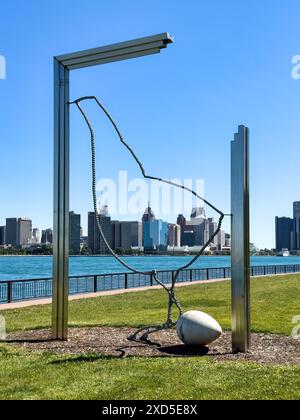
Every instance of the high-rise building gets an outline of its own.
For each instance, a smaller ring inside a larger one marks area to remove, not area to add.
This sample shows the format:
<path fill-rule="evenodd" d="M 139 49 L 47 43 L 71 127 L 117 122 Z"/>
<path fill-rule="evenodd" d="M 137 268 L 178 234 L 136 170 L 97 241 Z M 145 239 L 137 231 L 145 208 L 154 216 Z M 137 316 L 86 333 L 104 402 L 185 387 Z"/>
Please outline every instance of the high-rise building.
<path fill-rule="evenodd" d="M 179 225 L 181 230 L 181 238 L 180 243 L 181 241 L 181 246 L 183 246 L 184 245 L 183 236 L 185 230 L 186 224 L 186 219 L 183 214 L 179 214 L 181 215 L 178 215 L 177 221 L 177 225 Z"/>
<path fill-rule="evenodd" d="M 0 246 L 5 246 L 6 244 L 6 226 L 0 226 Z"/>
<path fill-rule="evenodd" d="M 290 250 L 294 247 L 292 243 L 293 232 L 294 226 L 294 220 L 290 218 L 286 217 L 276 217 L 275 222 L 276 245 L 276 250 L 278 251 L 282 251 L 282 249 L 286 249 Z"/>
<path fill-rule="evenodd" d="M 113 249 L 119 249 L 128 250 L 132 247 L 142 247 L 143 235 L 142 223 L 135 221 L 112 221 L 112 237 Z"/>
<path fill-rule="evenodd" d="M 53 231 L 50 227 L 49 229 L 43 230 L 42 231 L 41 243 L 44 244 L 52 244 L 53 242 Z"/>
<path fill-rule="evenodd" d="M 20 246 L 25 246 L 31 243 L 32 239 L 32 223 L 31 219 L 27 218 L 19 218 L 18 221 L 18 238 L 17 245 Z"/>
<path fill-rule="evenodd" d="M 225 231 L 222 230 L 218 233 L 217 238 L 218 241 L 217 246 L 219 251 L 221 251 L 224 246 L 225 248 L 226 242 L 226 235 Z"/>
<path fill-rule="evenodd" d="M 131 222 L 131 246 L 134 247 L 142 247 L 143 241 L 143 226 L 141 222 L 135 221 L 133 222 Z"/>
<path fill-rule="evenodd" d="M 147 221 L 143 223 L 144 248 L 144 253 L 162 252 L 166 252 L 168 245 L 168 223 L 161 220 L 150 220 L 152 221 Z"/>
<path fill-rule="evenodd" d="M 6 221 L 6 245 L 14 247 L 18 246 L 18 219 L 16 218 L 7 218 Z"/>
<path fill-rule="evenodd" d="M 100 234 L 97 223 L 95 213 L 90 211 L 88 214 L 88 245 L 91 250 L 93 254 L 99 254 L 104 255 L 109 253 L 108 249 Z M 105 237 L 111 247 L 113 246 L 113 241 L 112 234 L 113 232 L 111 218 L 107 215 L 99 214 L 99 221 Z"/>
<path fill-rule="evenodd" d="M 76 255 L 80 254 L 80 253 L 81 245 L 80 247 L 81 239 L 81 215 L 79 214 L 75 214 L 72 210 L 69 214 L 69 244 L 70 254 Z"/>
<path fill-rule="evenodd" d="M 193 230 L 189 230 L 185 229 L 181 236 L 182 240 L 181 246 L 195 247 L 195 234 Z"/>
<path fill-rule="evenodd" d="M 155 220 L 155 216 L 154 213 L 151 208 L 150 204 L 149 202 L 148 206 L 145 211 L 142 219 L 143 224 L 145 222 L 149 222 Z"/>
<path fill-rule="evenodd" d="M 14 247 L 19 246 L 26 246 L 31 242 L 32 238 L 32 221 L 28 218 L 6 218 L 6 245 Z"/>
<path fill-rule="evenodd" d="M 131 249 L 132 237 L 132 227 L 131 222 L 121 222 L 121 247 L 123 250 L 127 250 Z"/>
<path fill-rule="evenodd" d="M 40 231 L 38 228 L 34 228 L 32 234 L 32 242 L 36 244 L 37 244 L 41 242 L 41 238 Z"/>
<path fill-rule="evenodd" d="M 211 238 L 216 231 L 217 231 L 218 225 L 214 220 L 213 218 L 209 218 L 208 220 L 209 226 L 209 237 Z M 218 240 L 217 235 L 216 235 L 213 240 L 212 243 L 217 246 Z"/>
<path fill-rule="evenodd" d="M 175 224 L 170 224 L 169 222 L 168 227 L 168 245 L 172 247 L 180 247 L 181 245 L 181 228 L 179 225 Z"/>
<path fill-rule="evenodd" d="M 208 242 L 209 238 L 209 224 L 207 219 L 203 219 L 201 223 L 194 225 L 195 243 L 196 246 L 202 246 Z"/>
<path fill-rule="evenodd" d="M 119 249 L 121 249 L 121 222 L 119 221 L 113 221 L 111 222 L 112 232 L 112 247 L 114 250 Z"/>
<path fill-rule="evenodd" d="M 292 238 L 293 243 L 292 244 L 292 248 L 295 250 L 300 250 L 300 203 L 299 201 L 293 203 L 293 214 L 294 222 Z"/>
<path fill-rule="evenodd" d="M 206 219 L 206 213 L 204 207 L 196 207 L 192 209 L 191 218 L 191 220 L 201 218 Z"/>
<path fill-rule="evenodd" d="M 231 235 L 227 233 L 225 235 L 225 246 L 230 248 L 231 246 Z"/>

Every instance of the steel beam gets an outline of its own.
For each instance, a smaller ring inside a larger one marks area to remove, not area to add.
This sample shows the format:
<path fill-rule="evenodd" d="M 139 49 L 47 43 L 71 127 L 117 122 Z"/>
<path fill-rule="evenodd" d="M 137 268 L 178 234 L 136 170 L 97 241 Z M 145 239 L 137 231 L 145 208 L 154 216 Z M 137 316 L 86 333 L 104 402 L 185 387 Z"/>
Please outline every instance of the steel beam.
<path fill-rule="evenodd" d="M 250 257 L 249 244 L 250 240 L 249 201 L 249 129 L 244 126 L 240 126 L 238 132 L 231 144 L 231 196 L 232 218 L 232 321 L 232 338 L 233 352 L 247 352 L 250 348 L 251 343 L 250 326 Z"/>
<path fill-rule="evenodd" d="M 110 45 L 98 48 L 81 51 L 56 57 L 59 62 L 70 70 L 82 68 L 102 64 L 134 58 L 152 54 L 159 53 L 161 49 L 167 48 L 168 44 L 173 43 L 173 37 L 166 33 L 162 33 L 162 34 L 141 38 L 134 40 Z"/>

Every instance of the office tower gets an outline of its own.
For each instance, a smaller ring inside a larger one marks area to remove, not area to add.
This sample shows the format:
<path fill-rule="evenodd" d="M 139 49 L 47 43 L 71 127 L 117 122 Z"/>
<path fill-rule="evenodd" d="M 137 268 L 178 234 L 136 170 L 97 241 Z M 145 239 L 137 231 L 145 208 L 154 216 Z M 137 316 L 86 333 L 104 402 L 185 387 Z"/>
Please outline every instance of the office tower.
<path fill-rule="evenodd" d="M 201 218 L 206 219 L 206 213 L 204 207 L 196 207 L 192 209 L 191 217 L 191 221 L 193 219 Z"/>
<path fill-rule="evenodd" d="M 131 249 L 132 235 L 132 227 L 131 222 L 121 222 L 121 247 L 123 250 L 127 250 Z"/>
<path fill-rule="evenodd" d="M 53 230 L 49 228 L 50 229 L 42 230 L 41 244 L 52 244 L 53 242 Z"/>
<path fill-rule="evenodd" d="M 282 251 L 282 249 L 286 249 L 290 250 L 293 248 L 292 243 L 292 235 L 294 227 L 294 220 L 290 218 L 286 217 L 276 217 L 275 219 L 275 223 L 276 245 L 276 250 L 278 251 Z"/>
<path fill-rule="evenodd" d="M 208 220 L 209 226 L 209 237 L 211 238 L 213 234 L 217 231 L 218 225 L 214 220 L 213 218 L 209 218 Z M 215 246 L 216 244 L 217 246 L 218 240 L 217 236 L 215 236 L 212 242 Z"/>
<path fill-rule="evenodd" d="M 175 224 L 168 224 L 168 245 L 172 247 L 180 247 L 181 245 L 181 228 L 179 225 Z"/>
<path fill-rule="evenodd" d="M 186 219 L 183 214 L 179 214 L 177 220 L 177 225 L 181 226 L 180 227 L 181 233 L 180 242 L 182 247 L 184 244 L 183 238 L 183 234 L 185 230 L 186 224 Z"/>
<path fill-rule="evenodd" d="M 143 226 L 141 222 L 135 221 L 133 222 L 131 222 L 131 246 L 133 247 L 137 247 L 141 248 L 143 243 Z"/>
<path fill-rule="evenodd" d="M 195 247 L 195 234 L 193 230 L 185 230 L 181 235 L 181 239 L 182 241 L 181 246 Z"/>
<path fill-rule="evenodd" d="M 115 251 L 116 250 L 121 248 L 121 222 L 119 221 L 113 221 L 111 222 L 112 232 L 112 247 Z"/>
<path fill-rule="evenodd" d="M 166 252 L 168 245 L 168 223 L 161 220 L 150 220 L 152 221 L 147 221 L 143 223 L 144 248 L 145 253 L 162 252 Z"/>
<path fill-rule="evenodd" d="M 5 246 L 6 244 L 6 226 L 0 226 L 0 246 Z"/>
<path fill-rule="evenodd" d="M 112 233 L 113 249 L 119 249 L 128 250 L 133 247 L 142 247 L 143 235 L 142 223 L 135 221 L 112 221 Z"/>
<path fill-rule="evenodd" d="M 17 245 L 20 246 L 25 246 L 29 244 L 31 242 L 32 238 L 32 221 L 28 218 L 19 218 L 18 221 L 18 238 Z"/>
<path fill-rule="evenodd" d="M 151 208 L 150 204 L 149 202 L 148 206 L 145 211 L 142 219 L 143 224 L 145 222 L 149 222 L 155 220 L 155 216 Z"/>
<path fill-rule="evenodd" d="M 10 246 L 15 247 L 18 245 L 18 219 L 16 218 L 7 218 L 6 221 L 6 245 Z"/>
<path fill-rule="evenodd" d="M 195 243 L 196 246 L 202 246 L 208 243 L 209 237 L 209 224 L 207 219 L 203 219 L 201 220 L 203 221 L 198 224 L 194 225 Z"/>
<path fill-rule="evenodd" d="M 231 247 L 231 235 L 226 233 L 225 236 L 225 246 L 227 247 Z"/>
<path fill-rule="evenodd" d="M 225 247 L 226 242 L 226 238 L 225 234 L 226 235 L 225 231 L 221 230 L 218 234 L 217 237 L 218 241 L 217 246 L 219 251 L 221 251 L 223 247 Z"/>
<path fill-rule="evenodd" d="M 70 254 L 76 255 L 80 254 L 80 249 L 81 251 L 80 245 L 81 239 L 80 241 L 81 235 L 81 215 L 79 214 L 75 214 L 72 210 L 69 214 L 69 244 Z"/>
<path fill-rule="evenodd" d="M 32 242 L 36 244 L 40 243 L 41 242 L 41 238 L 40 231 L 38 228 L 34 228 L 33 230 L 32 237 Z"/>
<path fill-rule="evenodd" d="M 104 255 L 110 253 L 102 238 L 99 231 L 97 224 L 96 217 L 94 212 L 88 212 L 88 245 L 91 250 L 93 254 L 99 254 Z M 111 219 L 108 215 L 104 215 L 100 214 L 99 219 L 102 230 L 105 237 L 108 242 L 109 246 L 113 247 L 112 232 L 113 232 Z"/>
<path fill-rule="evenodd" d="M 294 220 L 293 235 L 293 244 L 292 248 L 296 250 L 300 250 L 300 203 L 299 201 L 293 203 L 293 216 Z"/>

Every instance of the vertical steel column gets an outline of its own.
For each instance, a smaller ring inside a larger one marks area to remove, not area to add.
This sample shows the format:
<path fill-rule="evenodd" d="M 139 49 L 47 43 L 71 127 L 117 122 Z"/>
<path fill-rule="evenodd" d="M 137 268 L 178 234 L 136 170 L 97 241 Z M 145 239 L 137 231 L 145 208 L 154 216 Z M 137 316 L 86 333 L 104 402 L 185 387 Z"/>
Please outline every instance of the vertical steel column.
<path fill-rule="evenodd" d="M 69 103 L 69 70 L 63 65 L 58 60 L 54 59 L 54 85 L 55 89 L 54 96 L 54 157 L 54 221 L 53 244 L 53 290 L 52 313 L 52 339 L 67 340 L 68 336 L 68 275 L 69 233 Z"/>
<path fill-rule="evenodd" d="M 250 240 L 249 201 L 249 129 L 244 126 L 240 126 L 237 134 L 231 144 L 231 196 L 232 218 L 232 343 L 234 352 L 247 352 L 250 348 L 251 343 L 250 322 L 250 253 L 249 244 Z"/>

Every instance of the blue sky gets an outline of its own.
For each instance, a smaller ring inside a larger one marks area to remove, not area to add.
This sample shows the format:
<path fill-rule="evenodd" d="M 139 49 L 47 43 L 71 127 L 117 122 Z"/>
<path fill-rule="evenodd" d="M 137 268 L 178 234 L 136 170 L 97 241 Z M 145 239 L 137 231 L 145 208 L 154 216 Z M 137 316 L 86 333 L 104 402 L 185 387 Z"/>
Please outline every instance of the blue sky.
<path fill-rule="evenodd" d="M 291 79 L 292 56 L 300 53 L 300 5 L 298 0 L 226 0 L 148 1 L 138 0 L 85 0 L 17 1 L 1 2 L 0 54 L 5 56 L 7 63 L 7 80 L 0 80 L 0 148 L 1 152 L 0 181 L 1 194 L 0 225 L 9 216 L 30 216 L 37 227 L 44 228 L 52 225 L 53 125 L 52 56 L 60 54 L 168 31 L 176 37 L 176 43 L 160 55 L 78 71 L 72 73 L 72 97 L 94 93 L 107 105 L 118 122 L 126 138 L 137 151 L 148 172 L 168 178 L 204 178 L 206 197 L 226 212 L 230 211 L 230 141 L 239 124 L 247 124 L 251 130 L 251 238 L 260 247 L 274 247 L 274 216 L 292 214 L 292 202 L 300 199 L 298 178 L 300 149 L 299 137 L 300 123 L 300 81 Z M 72 110 L 71 208 L 83 214 L 83 227 L 86 223 L 86 212 L 91 209 L 88 133 L 77 113 Z M 131 177 L 139 175 L 128 155 L 121 149 L 105 120 L 99 119 L 96 129 L 98 144 L 98 177 L 116 177 L 118 170 L 128 169 Z M 91 107 L 91 115 L 97 117 Z"/>

